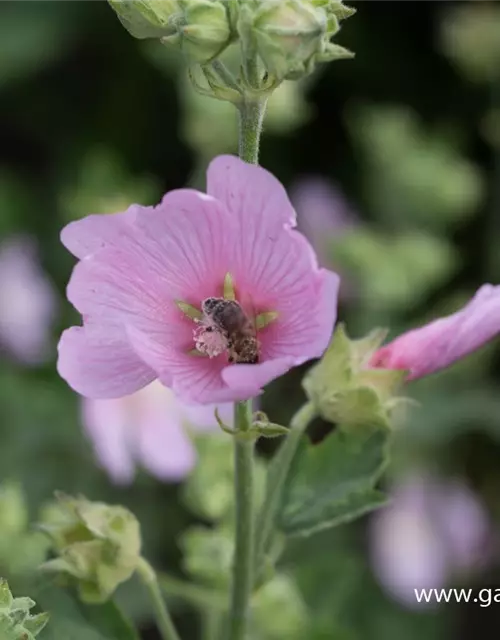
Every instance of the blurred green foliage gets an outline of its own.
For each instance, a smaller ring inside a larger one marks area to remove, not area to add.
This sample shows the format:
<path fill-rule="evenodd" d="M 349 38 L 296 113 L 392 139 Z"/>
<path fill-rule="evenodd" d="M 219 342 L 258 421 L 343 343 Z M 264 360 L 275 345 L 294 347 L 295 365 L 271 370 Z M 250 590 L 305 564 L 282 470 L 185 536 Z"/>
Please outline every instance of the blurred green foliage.
<path fill-rule="evenodd" d="M 356 60 L 325 67 L 305 84 L 285 84 L 272 102 L 263 140 L 262 162 L 289 187 L 299 174 L 319 174 L 341 186 L 357 212 L 361 224 L 330 244 L 333 260 L 352 285 L 352 295 L 341 303 L 340 314 L 354 337 L 380 325 L 389 327 L 391 336 L 459 307 L 482 282 L 500 282 L 500 195 L 500 150 L 496 115 L 500 110 L 496 17 L 484 20 L 484 10 L 499 12 L 495 3 L 458 3 L 435 3 L 353 2 L 359 13 L 343 28 L 341 42 L 356 52 Z M 44 268 L 63 295 L 73 262 L 57 239 L 65 222 L 86 214 L 121 210 L 132 202 L 154 203 L 170 188 L 202 184 L 204 167 L 212 154 L 236 151 L 236 119 L 229 106 L 197 97 L 186 82 L 184 63 L 167 49 L 129 37 L 105 2 L 5 1 L 0 4 L 0 241 L 20 232 L 36 235 Z M 78 399 L 57 376 L 54 365 L 57 334 L 77 317 L 66 304 L 51 334 L 53 358 L 41 367 L 28 370 L 0 350 L 0 570 L 13 586 L 24 585 L 42 607 L 57 612 L 40 638 L 92 638 L 88 619 L 97 612 L 84 609 L 67 594 L 36 588 L 31 573 L 44 555 L 44 541 L 28 527 L 57 488 L 126 506 L 140 519 L 146 557 L 173 576 L 204 575 L 207 569 L 198 562 L 198 546 L 213 545 L 212 561 L 227 575 L 228 541 L 212 523 L 230 515 L 229 456 L 215 438 L 186 487 L 163 485 L 142 473 L 131 488 L 114 487 L 96 465 L 81 428 Z M 405 609 L 386 596 L 372 575 L 366 543 L 367 519 L 297 542 L 288 552 L 276 577 L 257 596 L 254 634 L 258 640 L 303 637 L 313 640 L 453 640 L 488 634 L 479 621 L 467 636 L 472 607 L 457 606 L 416 613 Z M 498 345 L 492 345 L 449 370 L 413 385 L 408 391 L 419 401 L 397 432 L 390 475 L 398 476 L 418 463 L 464 477 L 487 503 L 497 528 L 500 517 L 500 423 Z M 270 386 L 261 402 L 272 420 L 286 422 L 305 398 L 299 383 L 305 367 Z M 134 581 L 119 591 L 119 602 L 141 625 L 144 639 L 152 640 L 151 619 Z M 201 628 L 192 608 L 176 597 L 171 600 L 183 637 L 198 640 Z M 478 584 L 498 584 L 500 577 L 495 556 L 475 578 Z M 102 640 L 125 637 L 110 631 Z"/>

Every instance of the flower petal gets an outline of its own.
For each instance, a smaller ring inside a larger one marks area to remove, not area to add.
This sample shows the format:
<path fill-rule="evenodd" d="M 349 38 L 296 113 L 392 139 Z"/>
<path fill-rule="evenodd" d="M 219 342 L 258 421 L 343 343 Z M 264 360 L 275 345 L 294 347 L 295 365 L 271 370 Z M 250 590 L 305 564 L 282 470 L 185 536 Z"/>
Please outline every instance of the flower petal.
<path fill-rule="evenodd" d="M 144 467 L 160 479 L 168 481 L 180 480 L 186 476 L 194 466 L 196 457 L 194 448 L 183 428 L 177 412 L 158 411 L 159 407 L 150 404 L 142 408 L 141 425 L 137 425 L 137 442 L 138 456 Z"/>
<path fill-rule="evenodd" d="M 250 233 L 249 242 L 253 243 L 252 236 L 263 231 L 279 233 L 286 227 L 290 228 L 296 225 L 296 215 L 285 190 L 281 183 L 269 172 L 260 166 L 249 164 L 234 156 L 228 155 L 222 155 L 212 160 L 207 171 L 207 193 L 223 203 L 233 216 L 238 219 L 242 229 Z"/>
<path fill-rule="evenodd" d="M 57 368 L 59 373 L 75 391 L 85 396 L 93 398 L 116 398 L 133 393 L 155 379 L 156 375 L 154 371 L 140 360 L 126 342 L 113 334 L 112 326 L 109 331 L 89 330 L 84 327 L 71 327 L 62 334 L 58 348 L 58 359 Z"/>
<path fill-rule="evenodd" d="M 78 258 L 82 259 L 103 248 L 115 244 L 119 239 L 121 234 L 128 224 L 133 224 L 138 211 L 146 209 L 137 205 L 132 205 L 127 211 L 114 214 L 98 215 L 90 215 L 82 219 L 74 221 L 65 226 L 61 233 L 61 240 L 65 247 Z"/>
<path fill-rule="evenodd" d="M 370 362 L 370 366 L 410 371 L 409 379 L 415 379 L 432 373 L 447 367 L 457 360 L 477 349 L 497 335 L 500 331 L 500 286 L 484 285 L 463 309 L 449 316 L 442 318 L 422 327 L 409 331 L 377 351 Z"/>
<path fill-rule="evenodd" d="M 263 330 L 259 335 L 262 345 L 262 352 L 264 357 L 275 358 L 286 356 L 294 356 L 296 365 L 311 359 L 320 357 L 327 347 L 331 337 L 336 318 L 338 293 L 340 280 L 338 276 L 332 272 L 325 270 L 321 270 L 314 279 L 309 277 L 310 282 L 308 286 L 306 273 L 300 275 L 296 286 L 289 286 L 283 285 L 283 295 L 276 295 L 279 318 Z M 304 283 L 300 289 L 299 282 Z"/>
<path fill-rule="evenodd" d="M 227 402 L 241 399 L 234 391 L 227 388 L 221 376 L 221 372 L 225 364 L 224 356 L 212 359 L 188 354 L 186 350 L 176 349 L 133 327 L 127 327 L 127 335 L 134 350 L 139 357 L 157 371 L 159 379 L 165 386 L 171 387 L 181 401 L 190 404 L 208 404 L 216 402 Z"/>
<path fill-rule="evenodd" d="M 82 420 L 86 431 L 92 441 L 97 458 L 115 482 L 119 484 L 129 484 L 134 478 L 134 463 L 130 449 L 127 404 L 121 399 L 107 399 L 95 400 L 84 398 L 82 402 Z"/>
<path fill-rule="evenodd" d="M 222 295 L 222 285 L 228 269 L 227 249 L 237 232 L 234 221 L 224 206 L 212 197 L 191 189 L 179 189 L 167 193 L 160 204 L 156 207 L 151 215 L 140 216 L 135 226 L 142 231 L 144 242 L 143 247 L 147 254 L 148 267 L 154 275 L 167 284 L 170 296 L 198 306 L 203 299 L 212 295 L 218 296 Z"/>
<path fill-rule="evenodd" d="M 179 403 L 181 406 L 181 411 L 184 419 L 190 428 L 197 431 L 203 431 L 212 430 L 218 428 L 217 422 L 215 418 L 215 409 L 225 424 L 232 426 L 234 419 L 234 405 L 231 403 L 227 403 L 203 405 L 192 405 L 184 403 Z"/>
<path fill-rule="evenodd" d="M 222 377 L 225 383 L 232 389 L 246 389 L 251 394 L 247 397 L 253 397 L 261 393 L 263 387 L 271 381 L 285 373 L 296 364 L 295 358 L 291 357 L 283 357 L 256 364 L 236 364 L 225 367 L 222 372 Z"/>

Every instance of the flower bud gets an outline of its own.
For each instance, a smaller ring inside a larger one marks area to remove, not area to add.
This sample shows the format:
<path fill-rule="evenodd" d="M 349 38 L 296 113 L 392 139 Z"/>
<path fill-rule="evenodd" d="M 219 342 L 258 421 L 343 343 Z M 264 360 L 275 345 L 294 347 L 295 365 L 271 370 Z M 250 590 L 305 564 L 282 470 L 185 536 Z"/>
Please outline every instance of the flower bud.
<path fill-rule="evenodd" d="M 176 31 L 174 35 L 162 38 L 162 43 L 178 45 L 192 61 L 204 64 L 215 58 L 230 44 L 232 37 L 227 3 L 215 0 L 185 0 L 182 4 L 183 9 L 182 14 L 175 19 Z"/>
<path fill-rule="evenodd" d="M 36 604 L 32 599 L 24 597 L 18 598 L 14 598 L 6 581 L 0 578 L 0 637 L 4 640 L 32 640 L 40 633 L 47 623 L 49 616 L 46 612 L 32 616 L 29 612 Z"/>
<path fill-rule="evenodd" d="M 280 78 L 291 77 L 305 70 L 317 51 L 321 50 L 323 38 L 327 31 L 326 15 L 323 11 L 317 10 L 312 6 L 299 0 L 284 0 L 280 2 L 271 2 L 263 3 L 253 17 L 252 33 L 255 39 L 257 48 L 268 72 Z"/>
<path fill-rule="evenodd" d="M 125 28 L 136 38 L 159 38 L 162 43 L 177 45 L 193 62 L 206 63 L 221 53 L 229 44 L 232 39 L 228 4 L 223 0 L 108 0 Z"/>
<path fill-rule="evenodd" d="M 407 372 L 381 369 L 376 370 L 368 367 L 370 357 L 383 342 L 386 332 L 381 330 L 376 330 L 361 340 L 350 340 L 346 334 L 343 326 L 339 324 L 328 349 L 319 363 L 308 372 L 303 381 L 303 386 L 308 397 L 315 405 L 319 413 L 325 420 L 345 426 L 353 426 L 367 424 L 377 424 L 389 426 L 389 414 L 400 399 L 393 397 L 397 390 L 404 381 Z"/>
<path fill-rule="evenodd" d="M 297 79 L 311 72 L 316 62 L 344 57 L 352 57 L 351 53 L 337 45 L 331 45 L 330 40 L 339 30 L 339 20 L 350 16 L 354 11 L 341 3 L 328 0 L 255 0 L 242 6 L 238 22 L 238 31 L 241 37 L 244 51 L 256 50 L 263 61 L 267 71 L 278 79 Z"/>
<path fill-rule="evenodd" d="M 97 502 L 91 502 L 82 497 L 74 498 L 58 494 L 58 501 L 48 518 L 40 527 L 51 539 L 54 550 L 58 557 L 43 564 L 42 569 L 67 574 L 77 581 L 81 599 L 88 602 L 103 602 L 112 594 L 119 584 L 129 579 L 137 567 L 140 557 L 141 542 L 139 525 L 133 514 L 121 506 L 112 506 Z"/>

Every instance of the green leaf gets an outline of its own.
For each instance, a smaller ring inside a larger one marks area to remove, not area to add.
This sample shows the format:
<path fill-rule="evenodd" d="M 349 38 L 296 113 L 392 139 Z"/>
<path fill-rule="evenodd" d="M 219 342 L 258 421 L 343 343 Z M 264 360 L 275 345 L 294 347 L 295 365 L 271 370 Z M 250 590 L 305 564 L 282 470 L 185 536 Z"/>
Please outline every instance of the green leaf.
<path fill-rule="evenodd" d="M 55 587 L 51 585 L 44 584 L 35 595 L 37 603 L 44 609 L 50 611 L 50 622 L 42 634 L 44 640 L 60 640 L 64 638 L 70 640 L 139 640 L 139 636 L 133 627 L 113 601 L 109 601 L 101 605 L 87 605 L 80 602 L 67 591 Z"/>
<path fill-rule="evenodd" d="M 317 445 L 311 445 L 305 435 L 296 455 L 285 488 L 278 518 L 278 526 L 288 535 L 303 536 L 353 520 L 367 512 L 380 507 L 386 502 L 385 496 L 374 488 L 385 466 L 387 459 L 387 447 L 391 432 L 383 427 L 368 426 L 346 430 L 339 429 Z"/>

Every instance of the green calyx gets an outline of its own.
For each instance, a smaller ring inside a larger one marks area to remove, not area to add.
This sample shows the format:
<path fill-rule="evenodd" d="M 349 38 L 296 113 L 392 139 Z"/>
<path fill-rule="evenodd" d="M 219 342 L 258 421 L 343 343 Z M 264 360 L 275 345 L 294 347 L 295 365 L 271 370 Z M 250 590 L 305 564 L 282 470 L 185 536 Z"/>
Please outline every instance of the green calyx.
<path fill-rule="evenodd" d="M 139 525 L 134 515 L 122 506 L 112 506 L 98 502 L 91 502 L 83 497 L 75 498 L 58 493 L 57 501 L 47 515 L 46 520 L 39 525 L 39 529 L 48 535 L 52 543 L 53 549 L 57 557 L 42 565 L 42 569 L 67 575 L 71 580 L 77 583 L 82 600 L 95 603 L 103 602 L 109 598 L 119 584 L 129 579 L 137 567 L 140 557 L 141 541 Z"/>
<path fill-rule="evenodd" d="M 343 325 L 338 325 L 330 344 L 321 361 L 310 370 L 303 380 L 303 386 L 307 395 L 317 408 L 320 415 L 328 421 L 346 426 L 353 426 L 367 424 L 377 424 L 389 426 L 391 412 L 399 402 L 407 400 L 395 396 L 407 376 L 407 371 L 369 368 L 368 363 L 371 356 L 381 345 L 387 332 L 378 328 L 361 340 L 352 340 L 347 336 Z"/>
<path fill-rule="evenodd" d="M 0 578 L 0 635 L 3 640 L 32 640 L 43 630 L 49 619 L 49 613 L 42 613 L 35 615 L 30 615 L 30 611 L 36 604 L 32 599 L 25 597 L 14 598 L 5 579 Z"/>

